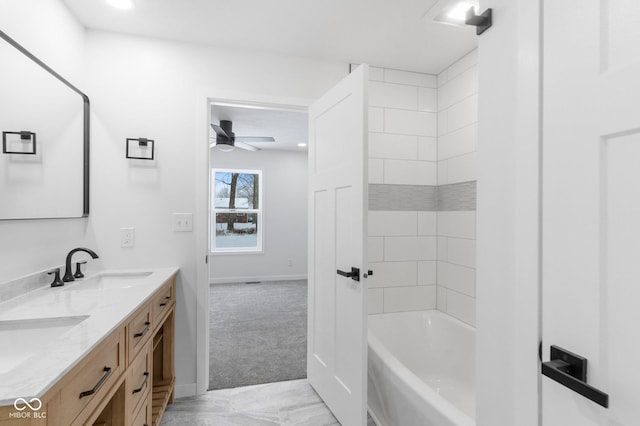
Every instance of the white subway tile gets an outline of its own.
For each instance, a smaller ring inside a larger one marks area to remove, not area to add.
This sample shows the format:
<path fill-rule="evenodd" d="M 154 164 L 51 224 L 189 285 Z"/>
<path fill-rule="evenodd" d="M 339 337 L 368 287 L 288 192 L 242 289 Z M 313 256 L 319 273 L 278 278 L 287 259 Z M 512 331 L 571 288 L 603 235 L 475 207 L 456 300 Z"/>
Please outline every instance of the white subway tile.
<path fill-rule="evenodd" d="M 476 152 L 472 152 L 457 157 L 451 158 L 447 160 L 447 182 L 450 184 L 476 180 L 477 173 L 476 172 Z"/>
<path fill-rule="evenodd" d="M 437 263 L 434 261 L 418 261 L 418 285 L 435 285 L 437 282 Z"/>
<path fill-rule="evenodd" d="M 425 161 L 437 161 L 437 155 L 438 145 L 437 138 L 433 137 L 418 136 L 418 160 Z"/>
<path fill-rule="evenodd" d="M 384 69 L 382 68 L 370 66 L 369 69 L 369 80 L 372 81 L 383 81 L 384 79 Z"/>
<path fill-rule="evenodd" d="M 477 54 L 477 49 L 475 49 L 457 61 L 450 66 L 447 70 L 449 79 L 454 78 L 462 73 L 469 68 L 474 66 L 478 63 Z"/>
<path fill-rule="evenodd" d="M 437 185 L 437 166 L 435 162 L 400 160 L 384 160 L 384 184 L 427 185 Z"/>
<path fill-rule="evenodd" d="M 368 211 L 368 236 L 417 236 L 417 212 L 413 211 Z"/>
<path fill-rule="evenodd" d="M 452 291 L 447 291 L 447 313 L 470 325 L 475 326 L 475 299 L 465 295 Z"/>
<path fill-rule="evenodd" d="M 390 82 L 425 87 L 436 88 L 437 86 L 436 75 L 411 72 L 391 69 L 385 69 L 384 72 L 385 81 Z"/>
<path fill-rule="evenodd" d="M 454 78 L 449 78 L 449 81 L 438 89 L 438 98 L 437 105 L 440 110 L 444 110 L 470 96 L 477 93 L 477 83 L 476 70 L 475 66 L 470 68 Z"/>
<path fill-rule="evenodd" d="M 442 236 L 462 238 L 475 239 L 475 229 L 476 211 L 441 211 L 437 213 L 437 223 L 438 235 Z"/>
<path fill-rule="evenodd" d="M 402 286 L 412 286 L 417 285 L 417 262 L 413 261 L 407 262 L 369 262 L 369 269 L 374 273 L 368 279 L 368 288 L 376 288 Z"/>
<path fill-rule="evenodd" d="M 381 159 L 368 159 L 368 183 L 375 184 L 380 184 L 384 183 L 384 161 Z"/>
<path fill-rule="evenodd" d="M 384 260 L 384 253 L 383 249 L 384 245 L 384 237 L 368 237 L 368 258 L 369 262 L 378 262 Z"/>
<path fill-rule="evenodd" d="M 368 314 L 375 314 L 384 312 L 383 305 L 383 297 L 384 293 L 382 288 L 375 289 L 368 289 Z"/>
<path fill-rule="evenodd" d="M 384 132 L 384 112 L 383 108 L 373 107 L 368 107 L 368 130 L 371 132 Z"/>
<path fill-rule="evenodd" d="M 415 261 L 419 259 L 418 249 L 419 249 L 418 237 L 405 237 L 384 237 L 384 261 Z"/>
<path fill-rule="evenodd" d="M 437 134 L 439 137 L 448 132 L 448 110 L 445 109 L 438 112 L 437 117 Z"/>
<path fill-rule="evenodd" d="M 419 286 L 415 287 L 384 288 L 384 308 L 385 312 L 397 312 L 434 309 L 436 305 L 436 286 Z"/>
<path fill-rule="evenodd" d="M 418 215 L 418 235 L 423 236 L 433 236 L 437 235 L 436 212 L 430 211 L 421 211 L 417 213 Z"/>
<path fill-rule="evenodd" d="M 478 118 L 478 100 L 477 95 L 473 95 L 453 105 L 447 109 L 447 133 L 461 128 L 471 124 L 477 122 Z"/>
<path fill-rule="evenodd" d="M 446 237 L 438 236 L 437 239 L 437 260 L 442 261 L 447 261 L 448 247 L 448 238 Z"/>
<path fill-rule="evenodd" d="M 447 288 L 467 295 L 473 297 L 475 296 L 475 271 L 474 269 L 461 266 L 446 262 L 438 262 L 437 267 L 438 284 Z"/>
<path fill-rule="evenodd" d="M 418 109 L 421 111 L 425 111 L 438 112 L 438 90 L 429 88 L 419 88 L 418 93 Z"/>
<path fill-rule="evenodd" d="M 477 143 L 477 124 L 473 124 L 450 133 L 443 135 L 438 138 L 438 149 L 437 147 L 438 160 L 443 160 L 475 151 Z"/>
<path fill-rule="evenodd" d="M 395 159 L 418 160 L 418 136 L 381 133 L 369 133 L 369 139 L 368 154 L 369 158 Z"/>
<path fill-rule="evenodd" d="M 448 262 L 472 268 L 475 268 L 476 250 L 476 241 L 471 239 L 448 238 L 447 257 Z"/>
<path fill-rule="evenodd" d="M 418 237 L 418 241 L 417 254 L 418 255 L 417 260 L 425 260 L 423 261 L 434 260 L 435 262 L 437 255 L 437 241 L 435 236 L 431 237 Z"/>
<path fill-rule="evenodd" d="M 437 164 L 437 184 L 439 185 L 443 185 L 448 184 L 447 173 L 447 160 L 442 160 L 444 161 L 438 161 Z"/>
<path fill-rule="evenodd" d="M 386 133 L 404 134 L 426 136 L 436 136 L 437 132 L 437 113 L 431 112 L 424 112 L 394 109 L 385 109 L 384 120 L 384 128 Z"/>
<path fill-rule="evenodd" d="M 448 290 L 446 288 L 439 286 L 437 286 L 437 308 L 439 311 L 446 312 L 446 303 L 447 299 L 446 298 Z"/>
<path fill-rule="evenodd" d="M 369 82 L 369 105 L 390 108 L 394 108 L 414 110 L 418 110 L 418 88 L 414 86 L 381 82 Z"/>

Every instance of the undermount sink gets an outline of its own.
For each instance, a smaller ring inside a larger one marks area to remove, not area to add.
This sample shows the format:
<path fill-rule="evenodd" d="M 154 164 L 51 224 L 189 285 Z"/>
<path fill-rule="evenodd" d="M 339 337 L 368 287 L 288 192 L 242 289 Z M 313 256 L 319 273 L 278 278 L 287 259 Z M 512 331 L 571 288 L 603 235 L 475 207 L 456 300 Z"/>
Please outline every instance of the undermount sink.
<path fill-rule="evenodd" d="M 47 345 L 56 341 L 60 336 L 86 320 L 90 316 L 69 316 L 71 317 L 44 318 L 17 320 L 10 320 L 0 321 L 0 363 L 0 375 L 17 367 L 29 357 L 37 352 Z"/>
<path fill-rule="evenodd" d="M 127 272 L 123 273 L 115 273 L 103 274 L 84 280 L 78 280 L 74 282 L 72 289 L 77 291 L 92 290 L 97 290 L 118 289 L 129 288 L 133 286 L 138 282 L 151 275 L 151 272 Z"/>

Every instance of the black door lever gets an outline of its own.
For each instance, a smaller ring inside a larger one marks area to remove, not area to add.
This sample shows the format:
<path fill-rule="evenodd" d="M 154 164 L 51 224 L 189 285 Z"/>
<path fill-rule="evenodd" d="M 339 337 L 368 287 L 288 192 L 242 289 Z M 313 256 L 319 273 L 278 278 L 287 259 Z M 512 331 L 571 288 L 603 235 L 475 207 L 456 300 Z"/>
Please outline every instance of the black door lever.
<path fill-rule="evenodd" d="M 341 270 L 337 269 L 337 274 L 346 277 L 350 278 L 349 277 L 353 280 L 357 281 L 361 281 L 359 276 L 360 272 L 359 268 L 351 267 L 351 272 L 345 272 Z"/>
<path fill-rule="evenodd" d="M 609 395 L 587 384 L 587 359 L 557 346 L 551 345 L 550 360 L 542 363 L 542 374 L 567 387 L 596 403 L 608 409 L 609 401 Z"/>

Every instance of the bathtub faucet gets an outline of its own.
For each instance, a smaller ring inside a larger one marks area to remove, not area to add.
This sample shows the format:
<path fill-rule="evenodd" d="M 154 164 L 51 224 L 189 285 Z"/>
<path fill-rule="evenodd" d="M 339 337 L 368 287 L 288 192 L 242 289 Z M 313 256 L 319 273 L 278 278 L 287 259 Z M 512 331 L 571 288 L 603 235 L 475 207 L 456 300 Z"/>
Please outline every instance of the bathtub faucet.
<path fill-rule="evenodd" d="M 74 277 L 72 272 L 71 261 L 73 254 L 79 251 L 83 251 L 87 253 L 94 259 L 99 257 L 95 252 L 89 249 L 85 248 L 75 248 L 70 251 L 67 255 L 65 265 L 65 273 L 63 279 L 64 282 L 69 282 L 74 281 Z"/>

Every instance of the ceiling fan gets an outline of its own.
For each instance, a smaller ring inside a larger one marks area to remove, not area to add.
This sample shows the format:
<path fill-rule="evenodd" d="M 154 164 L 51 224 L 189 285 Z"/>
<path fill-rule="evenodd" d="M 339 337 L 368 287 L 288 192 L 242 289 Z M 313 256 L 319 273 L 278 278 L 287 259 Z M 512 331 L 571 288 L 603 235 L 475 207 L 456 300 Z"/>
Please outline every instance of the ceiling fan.
<path fill-rule="evenodd" d="M 236 136 L 232 130 L 232 121 L 226 120 L 220 120 L 220 125 L 210 124 L 215 133 L 215 140 L 211 142 L 210 147 L 217 147 L 219 150 L 227 152 L 232 150 L 236 147 L 251 151 L 258 151 L 260 149 L 247 143 L 262 142 L 275 142 L 274 137 L 242 136 Z"/>

